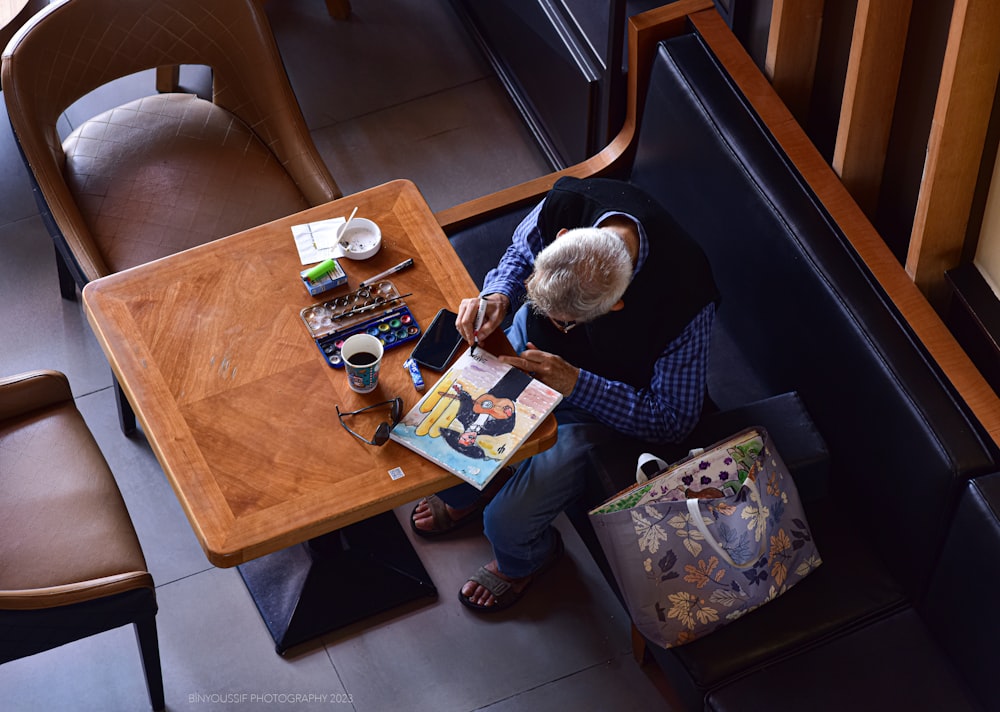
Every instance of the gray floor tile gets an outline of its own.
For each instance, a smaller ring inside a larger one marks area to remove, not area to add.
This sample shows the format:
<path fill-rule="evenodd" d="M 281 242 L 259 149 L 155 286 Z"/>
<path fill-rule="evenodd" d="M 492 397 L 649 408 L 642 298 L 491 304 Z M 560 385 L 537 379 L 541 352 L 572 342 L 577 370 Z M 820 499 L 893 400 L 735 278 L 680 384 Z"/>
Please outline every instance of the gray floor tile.
<path fill-rule="evenodd" d="M 530 142 L 530 135 L 521 124 L 511 122 L 506 98 L 496 79 L 483 79 L 457 89 L 447 90 L 313 132 L 316 144 L 343 192 L 347 194 L 401 177 L 410 179 L 416 184 L 433 210 L 437 211 L 547 173 L 547 164 Z"/>
<path fill-rule="evenodd" d="M 158 624 L 167 705 L 169 709 L 199 711 L 206 710 L 351 709 L 347 706 L 331 705 L 329 696 L 324 703 L 323 695 L 343 695 L 345 691 L 325 650 L 321 647 L 300 654 L 290 661 L 275 654 L 270 637 L 236 569 L 212 569 L 158 588 L 159 611 Z"/>
<path fill-rule="evenodd" d="M 531 587 L 515 608 L 485 617 L 462 607 L 456 594 L 471 573 L 492 557 L 487 540 L 474 527 L 447 539 L 433 541 L 417 540 L 413 543 L 440 594 L 437 603 L 420 606 L 404 614 L 382 616 L 376 626 L 366 623 L 326 637 L 327 649 L 359 711 L 390 709 L 395 701 L 406 700 L 406 710 L 475 710 L 617 658 L 629 651 L 628 626 L 617 602 L 568 522 L 562 517 L 558 522 L 566 543 L 567 555 Z M 404 525 L 412 505 L 396 510 Z"/>
<path fill-rule="evenodd" d="M 490 71 L 448 2 L 426 2 L 422 0 L 382 0 L 378 2 L 354 2 L 352 16 L 346 21 L 335 21 L 326 14 L 325 4 L 319 0 L 287 0 L 268 3 L 266 7 L 285 63 L 286 70 L 310 128 L 316 129 L 374 112 L 488 76 Z"/>
<path fill-rule="evenodd" d="M 132 712 L 149 709 L 149 700 L 138 647 L 132 626 L 125 626 L 0 666 L 0 706 L 12 712 L 31 712 L 53 710 L 71 710 L 75 712 Z"/>
<path fill-rule="evenodd" d="M 519 712 L 526 709 L 535 712 L 563 712 L 568 709 L 577 712 L 648 712 L 665 709 L 665 702 L 629 654 L 591 667 L 577 673 L 534 688 L 484 708 L 481 712 Z"/>
<path fill-rule="evenodd" d="M 75 396 L 112 385 L 112 375 L 106 359 L 86 321 L 81 302 L 70 302 L 62 299 L 59 292 L 54 246 L 38 215 L 0 225 L 0 292 L 3 302 L 0 320 L 3 332 L 0 341 L 0 362 L 8 373 L 43 368 L 63 371 L 69 378 Z"/>
<path fill-rule="evenodd" d="M 19 155 L 16 142 L 9 121 L 5 105 L 0 105 L 0 168 L 0 194 L 3 198 L 0 202 L 0 224 L 19 221 L 37 214 L 37 210 L 31 189 L 30 180 L 23 162 Z"/>

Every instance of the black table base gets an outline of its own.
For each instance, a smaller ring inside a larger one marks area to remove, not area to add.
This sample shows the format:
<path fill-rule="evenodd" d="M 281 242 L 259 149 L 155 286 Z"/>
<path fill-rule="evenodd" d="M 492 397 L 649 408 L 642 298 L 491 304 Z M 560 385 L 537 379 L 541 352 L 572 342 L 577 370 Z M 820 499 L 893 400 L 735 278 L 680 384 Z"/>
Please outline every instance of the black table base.
<path fill-rule="evenodd" d="M 389 511 L 323 536 L 240 565 L 238 569 L 275 643 L 278 654 L 283 655 L 292 647 L 365 618 L 423 597 L 437 597 L 437 591 L 393 512 Z"/>

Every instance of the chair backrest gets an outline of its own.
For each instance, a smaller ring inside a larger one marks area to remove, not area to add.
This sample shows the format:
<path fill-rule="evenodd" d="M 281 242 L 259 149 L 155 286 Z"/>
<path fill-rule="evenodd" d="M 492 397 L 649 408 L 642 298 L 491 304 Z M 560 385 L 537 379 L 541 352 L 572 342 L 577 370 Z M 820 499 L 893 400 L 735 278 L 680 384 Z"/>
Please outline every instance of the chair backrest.
<path fill-rule="evenodd" d="M 16 129 L 29 123 L 44 126 L 52 135 L 53 151 L 59 151 L 54 127 L 61 113 L 80 97 L 113 80 L 147 69 L 176 64 L 202 64 L 213 69 L 213 102 L 243 119 L 284 162 L 282 144 L 288 140 L 280 129 L 297 123 L 274 115 L 275 110 L 302 117 L 267 20 L 257 0 L 63 0 L 48 6 L 19 30 L 3 55 L 3 88 Z"/>
<path fill-rule="evenodd" d="M 57 120 L 74 101 L 112 80 L 162 66 L 189 64 L 210 66 L 213 74 L 213 102 L 242 120 L 283 166 L 311 206 L 340 197 L 339 189 L 316 150 L 287 77 L 270 26 L 257 0 L 60 0 L 46 7 L 17 32 L 3 53 L 0 79 L 12 126 L 31 171 L 60 229 L 87 230 L 61 173 L 65 155 L 57 130 Z"/>

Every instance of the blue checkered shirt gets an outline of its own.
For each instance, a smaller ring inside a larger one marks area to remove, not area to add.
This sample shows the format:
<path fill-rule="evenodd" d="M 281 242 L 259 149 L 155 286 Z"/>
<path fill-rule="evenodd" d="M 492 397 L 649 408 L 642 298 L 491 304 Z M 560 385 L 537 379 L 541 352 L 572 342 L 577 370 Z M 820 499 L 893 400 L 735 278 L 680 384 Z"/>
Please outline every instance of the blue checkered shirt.
<path fill-rule="evenodd" d="M 685 437 L 696 424 L 701 411 L 705 392 L 710 338 L 715 312 L 715 304 L 708 304 L 666 347 L 656 362 L 650 384 L 640 389 L 623 382 L 614 381 L 582 369 L 574 389 L 564 402 L 588 411 L 602 423 L 622 433 L 645 440 L 675 442 Z M 512 242 L 497 267 L 486 276 L 482 294 L 501 293 L 509 297 L 513 310 L 525 299 L 525 281 L 532 271 L 535 257 L 544 246 L 537 224 L 542 202 L 527 215 L 514 232 Z M 635 273 L 641 268 L 650 250 L 643 226 L 631 216 L 627 216 L 639 226 L 640 247 Z M 608 213 L 598 218 L 597 225 L 614 213 Z"/>

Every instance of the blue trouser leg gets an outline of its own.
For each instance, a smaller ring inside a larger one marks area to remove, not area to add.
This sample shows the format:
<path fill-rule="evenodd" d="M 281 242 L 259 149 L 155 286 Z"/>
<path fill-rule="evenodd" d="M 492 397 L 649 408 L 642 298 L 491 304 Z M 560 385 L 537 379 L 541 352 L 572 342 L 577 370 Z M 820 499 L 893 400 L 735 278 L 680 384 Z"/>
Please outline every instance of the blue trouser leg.
<path fill-rule="evenodd" d="M 581 495 L 584 490 L 590 468 L 589 452 L 596 444 L 612 435 L 610 429 L 596 422 L 564 422 L 566 415 L 572 421 L 580 411 L 567 409 L 557 413 L 557 419 L 561 417 L 556 445 L 525 461 L 484 511 L 484 531 L 493 547 L 499 570 L 506 575 L 515 578 L 529 575 L 544 563 L 554 544 L 551 522 Z"/>
<path fill-rule="evenodd" d="M 543 564 L 554 544 L 551 522 L 583 492 L 590 467 L 589 452 L 595 445 L 611 437 L 614 431 L 597 422 L 586 412 L 571 406 L 560 405 L 555 414 L 558 422 L 557 441 L 553 447 L 536 455 L 521 463 L 513 476 L 483 512 L 485 533 L 492 545 L 499 570 L 505 575 L 516 578 L 529 575 Z M 482 494 L 469 484 L 462 484 L 439 493 L 440 498 L 454 508 L 461 509 L 474 503 Z M 524 327 L 526 307 L 521 307 L 506 334 L 517 352 L 525 349 Z"/>
<path fill-rule="evenodd" d="M 551 522 L 583 493 L 591 466 L 588 451 L 613 436 L 613 430 L 592 420 L 586 412 L 570 407 L 559 407 L 555 414 L 558 422 L 557 441 L 553 446 L 521 463 L 512 477 L 484 510 L 484 531 L 492 546 L 500 571 L 510 577 L 525 577 L 541 566 L 553 547 Z M 474 504 L 483 493 L 470 485 L 462 484 L 439 493 L 439 497 L 453 508 L 460 509 Z"/>

